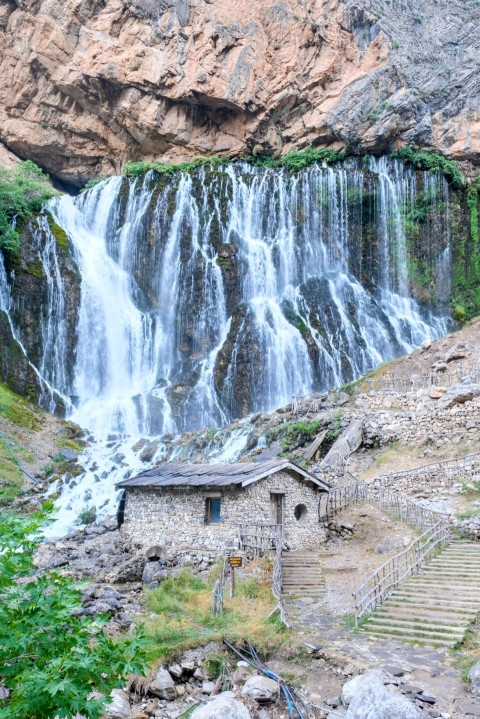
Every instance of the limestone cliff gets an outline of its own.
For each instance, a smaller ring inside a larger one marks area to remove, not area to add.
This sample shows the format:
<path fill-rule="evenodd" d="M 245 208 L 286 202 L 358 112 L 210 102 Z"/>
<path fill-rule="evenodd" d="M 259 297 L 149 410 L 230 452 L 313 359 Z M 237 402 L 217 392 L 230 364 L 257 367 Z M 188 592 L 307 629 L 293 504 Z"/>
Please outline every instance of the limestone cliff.
<path fill-rule="evenodd" d="M 3 0 L 0 6 L 0 141 L 12 152 L 35 161 L 60 179 L 80 186 L 89 177 L 117 172 L 126 160 L 162 158 L 167 161 L 199 154 L 222 153 L 237 157 L 260 144 L 268 151 L 315 145 L 342 145 L 379 154 L 399 144 L 416 144 L 474 165 L 479 163 L 480 127 L 478 104 L 480 54 L 479 7 L 473 3 L 432 0 L 393 2 L 386 0 L 252 0 Z"/>

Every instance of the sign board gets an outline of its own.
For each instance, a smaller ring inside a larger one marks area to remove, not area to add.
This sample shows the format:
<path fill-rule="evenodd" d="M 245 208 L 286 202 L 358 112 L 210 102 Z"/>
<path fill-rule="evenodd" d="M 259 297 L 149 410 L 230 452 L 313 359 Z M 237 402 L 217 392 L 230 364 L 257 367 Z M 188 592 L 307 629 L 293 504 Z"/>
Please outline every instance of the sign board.
<path fill-rule="evenodd" d="M 228 558 L 228 562 L 229 566 L 233 568 L 237 568 L 242 566 L 242 557 L 239 557 L 231 556 L 229 557 Z"/>

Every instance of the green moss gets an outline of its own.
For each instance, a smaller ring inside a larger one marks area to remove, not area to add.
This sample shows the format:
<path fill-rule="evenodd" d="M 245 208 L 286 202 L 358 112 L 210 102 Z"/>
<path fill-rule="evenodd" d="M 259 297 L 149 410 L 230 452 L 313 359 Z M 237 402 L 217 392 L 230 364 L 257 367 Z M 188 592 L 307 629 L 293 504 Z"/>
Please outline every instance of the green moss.
<path fill-rule="evenodd" d="M 14 424 L 20 427 L 32 430 L 42 429 L 43 421 L 40 411 L 24 399 L 14 393 L 5 385 L 0 382 L 0 415 L 4 417 Z"/>
<path fill-rule="evenodd" d="M 200 156 L 195 158 L 191 161 L 177 164 L 173 163 L 147 162 L 143 161 L 126 163 L 123 168 L 123 175 L 133 178 L 141 176 L 152 170 L 164 176 L 171 177 L 179 172 L 184 172 L 189 173 L 200 167 L 219 167 L 217 166 L 228 164 L 229 158 L 214 155 L 207 157 Z"/>
<path fill-rule="evenodd" d="M 339 151 L 326 148 L 317 148 L 309 147 L 302 151 L 291 151 L 282 156 L 275 158 L 270 156 L 258 154 L 255 156 L 246 156 L 244 159 L 250 164 L 254 166 L 261 166 L 273 168 L 279 168 L 283 167 L 292 171 L 297 171 L 313 164 L 320 162 L 334 163 L 345 159 L 346 155 L 345 151 Z"/>
<path fill-rule="evenodd" d="M 29 266 L 25 267 L 25 271 L 29 274 L 39 279 L 41 279 L 42 275 L 42 265 L 41 260 L 37 259 Z"/>
<path fill-rule="evenodd" d="M 461 189 L 465 184 L 464 179 L 459 170 L 456 162 L 452 160 L 448 160 L 440 155 L 422 150 L 415 150 L 408 147 L 404 147 L 393 152 L 391 156 L 402 160 L 406 163 L 411 163 L 418 169 L 434 172 L 441 172 L 449 181 L 455 189 Z"/>
<path fill-rule="evenodd" d="M 369 114 L 368 119 L 370 124 L 374 124 L 380 117 L 383 113 L 391 109 L 393 109 L 394 105 L 387 101 L 383 101 Z"/>
<path fill-rule="evenodd" d="M 54 236 L 59 247 L 66 251 L 68 247 L 68 238 L 67 234 L 64 229 L 57 224 L 50 213 L 46 213 L 49 226 L 50 230 Z"/>

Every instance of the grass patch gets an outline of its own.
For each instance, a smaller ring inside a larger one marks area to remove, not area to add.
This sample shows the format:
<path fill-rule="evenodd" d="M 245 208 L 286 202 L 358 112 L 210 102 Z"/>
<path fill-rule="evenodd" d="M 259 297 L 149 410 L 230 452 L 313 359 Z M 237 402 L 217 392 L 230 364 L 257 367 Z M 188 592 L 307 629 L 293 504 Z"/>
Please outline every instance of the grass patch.
<path fill-rule="evenodd" d="M 30 404 L 24 399 L 10 390 L 6 385 L 0 383 L 0 415 L 19 427 L 35 431 L 40 430 L 43 424 L 41 413 L 39 409 Z"/>
<path fill-rule="evenodd" d="M 179 575 L 165 579 L 157 589 L 148 591 L 146 595 L 146 608 L 158 616 L 147 625 L 147 634 L 149 641 L 150 660 L 164 660 L 187 648 L 201 645 L 213 639 L 220 640 L 222 636 L 234 642 L 251 641 L 265 657 L 282 644 L 288 637 L 288 632 L 275 616 L 266 619 L 276 604 L 269 584 L 256 578 L 239 579 L 236 583 L 236 595 L 233 599 L 228 596 L 228 589 L 224 588 L 224 613 L 215 617 L 211 615 L 212 591 L 215 573 L 206 579 L 194 574 L 189 570 L 184 570 Z"/>

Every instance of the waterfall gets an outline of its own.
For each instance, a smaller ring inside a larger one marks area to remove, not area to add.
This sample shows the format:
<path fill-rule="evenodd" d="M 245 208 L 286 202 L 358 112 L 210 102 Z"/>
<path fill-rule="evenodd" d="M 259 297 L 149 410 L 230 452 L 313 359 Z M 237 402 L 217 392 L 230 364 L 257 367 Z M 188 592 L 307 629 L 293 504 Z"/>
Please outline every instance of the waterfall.
<path fill-rule="evenodd" d="M 39 257 L 48 281 L 45 321 L 41 328 L 43 359 L 38 371 L 52 387 L 71 399 L 70 417 L 92 433 L 99 445 L 87 451 L 89 468 L 80 487 L 64 489 L 70 515 L 78 511 L 93 489 L 108 509 L 114 483 L 126 473 L 108 459 L 120 448 L 131 471 L 141 463 L 129 449 L 135 438 L 223 425 L 250 412 L 272 410 L 289 402 L 292 397 L 343 385 L 378 365 L 447 332 L 450 250 L 448 228 L 443 228 L 428 251 L 433 287 L 428 302 L 419 303 L 412 294 L 410 269 L 414 250 L 407 223 L 421 196 L 434 207 L 428 221 L 435 224 L 435 202 L 443 202 L 448 211 L 448 185 L 441 176 L 424 173 L 419 192 L 417 174 L 397 160 L 370 158 L 367 164 L 353 158 L 340 166 L 315 165 L 293 174 L 281 169 L 256 168 L 241 162 L 161 179 L 152 172 L 133 180 L 114 176 L 75 198 L 65 195 L 50 202 L 48 208 L 56 223 L 65 230 L 81 276 L 81 297 L 75 338 L 65 336 L 65 292 L 46 218 L 38 218 Z M 75 366 L 70 378 L 65 370 L 65 345 L 74 343 Z M 245 446 L 242 432 L 231 447 Z M 97 467 L 109 465 L 102 478 Z M 7 296 L 1 295 L 2 308 L 9 304 Z M 236 458 L 230 446 L 224 456 Z M 160 443 L 156 458 L 165 450 Z"/>

